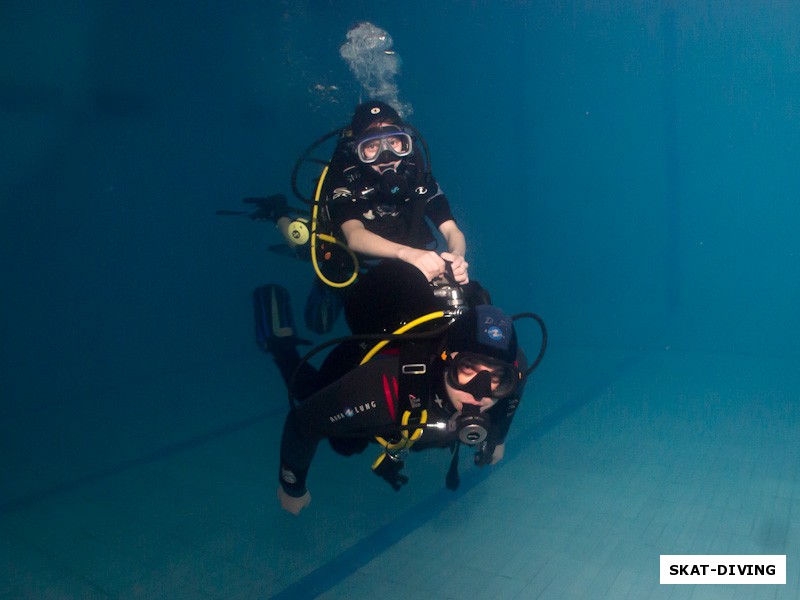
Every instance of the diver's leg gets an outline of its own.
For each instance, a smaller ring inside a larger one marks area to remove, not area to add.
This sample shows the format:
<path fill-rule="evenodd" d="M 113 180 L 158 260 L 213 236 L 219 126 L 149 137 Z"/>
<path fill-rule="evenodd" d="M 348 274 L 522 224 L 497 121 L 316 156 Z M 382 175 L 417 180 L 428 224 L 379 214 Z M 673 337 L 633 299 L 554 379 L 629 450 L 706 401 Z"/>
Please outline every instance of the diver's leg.
<path fill-rule="evenodd" d="M 294 399 L 302 401 L 319 389 L 317 369 L 308 362 L 301 362 L 301 357 L 297 350 L 297 343 L 281 342 L 272 345 L 269 351 Z"/>
<path fill-rule="evenodd" d="M 339 443 L 333 447 L 338 453 L 349 454 L 363 450 L 373 431 L 380 431 L 393 424 L 397 408 L 392 385 L 385 385 L 386 379 L 397 373 L 398 361 L 376 360 L 349 371 L 332 383 L 321 389 L 293 408 L 287 416 L 282 435 L 280 453 L 281 458 L 280 479 L 285 491 L 291 496 L 298 497 L 306 491 L 305 484 L 306 475 L 315 454 L 319 441 L 325 438 L 339 438 Z M 356 438 L 350 442 L 341 438 Z"/>
<path fill-rule="evenodd" d="M 320 389 L 334 382 L 350 371 L 357 367 L 367 351 L 358 341 L 351 340 L 342 342 L 331 351 L 321 365 L 317 379 L 317 384 Z M 329 437 L 328 440 L 332 449 L 339 454 L 347 456 L 363 452 L 367 447 L 370 441 L 365 437 Z"/>

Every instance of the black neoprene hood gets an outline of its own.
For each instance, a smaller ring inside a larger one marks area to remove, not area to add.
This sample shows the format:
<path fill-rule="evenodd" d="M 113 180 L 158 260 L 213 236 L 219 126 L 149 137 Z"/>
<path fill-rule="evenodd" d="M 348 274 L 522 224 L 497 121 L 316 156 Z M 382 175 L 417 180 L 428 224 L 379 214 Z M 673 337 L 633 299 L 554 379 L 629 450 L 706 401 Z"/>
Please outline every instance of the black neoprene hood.
<path fill-rule="evenodd" d="M 397 112 L 393 107 L 381 101 L 375 100 L 371 100 L 358 105 L 355 109 L 351 125 L 352 134 L 354 138 L 358 138 L 374 123 L 381 122 L 395 124 L 402 127 L 402 120 Z"/>

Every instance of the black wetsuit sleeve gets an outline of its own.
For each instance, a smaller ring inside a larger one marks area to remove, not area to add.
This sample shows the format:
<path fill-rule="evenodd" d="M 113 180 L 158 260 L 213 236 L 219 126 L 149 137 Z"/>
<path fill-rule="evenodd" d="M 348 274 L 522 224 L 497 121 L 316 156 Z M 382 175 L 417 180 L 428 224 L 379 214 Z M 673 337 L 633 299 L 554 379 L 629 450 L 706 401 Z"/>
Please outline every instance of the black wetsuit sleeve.
<path fill-rule="evenodd" d="M 425 214 L 437 228 L 443 223 L 449 220 L 455 220 L 448 200 L 438 183 L 432 175 L 428 175 L 425 187 L 426 187 L 428 196 Z"/>
<path fill-rule="evenodd" d="M 299 406 L 291 410 L 285 421 L 281 440 L 279 480 L 285 492 L 298 498 L 306 492 L 306 477 L 320 440 L 329 437 L 351 437 L 370 438 L 376 433 L 397 422 L 397 379 L 398 357 L 378 357 L 352 371 L 309 397 Z"/>
<path fill-rule="evenodd" d="M 340 227 L 342 223 L 352 219 L 360 219 L 362 214 L 366 209 L 361 209 L 362 203 L 353 201 L 358 182 L 360 178 L 359 166 L 354 163 L 353 156 L 340 145 L 334 152 L 323 184 L 322 193 L 325 203 L 329 208 L 331 218 L 336 226 Z"/>
<path fill-rule="evenodd" d="M 433 199 L 428 205 L 426 210 L 426 214 L 434 225 L 438 228 L 445 222 L 451 220 L 456 221 L 453 215 L 447 199 L 443 194 Z"/>

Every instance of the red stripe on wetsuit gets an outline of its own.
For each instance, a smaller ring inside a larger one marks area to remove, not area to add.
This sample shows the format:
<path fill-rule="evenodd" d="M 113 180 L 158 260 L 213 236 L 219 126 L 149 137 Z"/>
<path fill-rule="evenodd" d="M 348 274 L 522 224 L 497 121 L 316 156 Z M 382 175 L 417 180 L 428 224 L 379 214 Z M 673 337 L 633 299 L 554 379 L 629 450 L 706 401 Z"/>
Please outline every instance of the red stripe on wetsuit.
<path fill-rule="evenodd" d="M 395 377 L 391 377 L 391 386 L 388 378 L 385 374 L 382 375 L 384 392 L 385 398 L 390 415 L 393 422 L 396 422 L 396 412 L 395 405 L 398 395 L 398 382 Z"/>

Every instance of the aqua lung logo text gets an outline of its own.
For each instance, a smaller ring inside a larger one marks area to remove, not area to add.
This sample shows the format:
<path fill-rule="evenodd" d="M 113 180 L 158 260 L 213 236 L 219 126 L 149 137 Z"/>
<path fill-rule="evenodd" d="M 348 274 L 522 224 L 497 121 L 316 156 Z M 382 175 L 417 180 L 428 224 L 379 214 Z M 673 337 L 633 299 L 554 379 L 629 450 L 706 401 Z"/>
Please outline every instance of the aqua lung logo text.
<path fill-rule="evenodd" d="M 347 408 L 335 415 L 329 417 L 330 422 L 334 423 L 346 418 L 351 418 L 356 415 L 376 408 L 376 401 L 362 404 Z"/>

